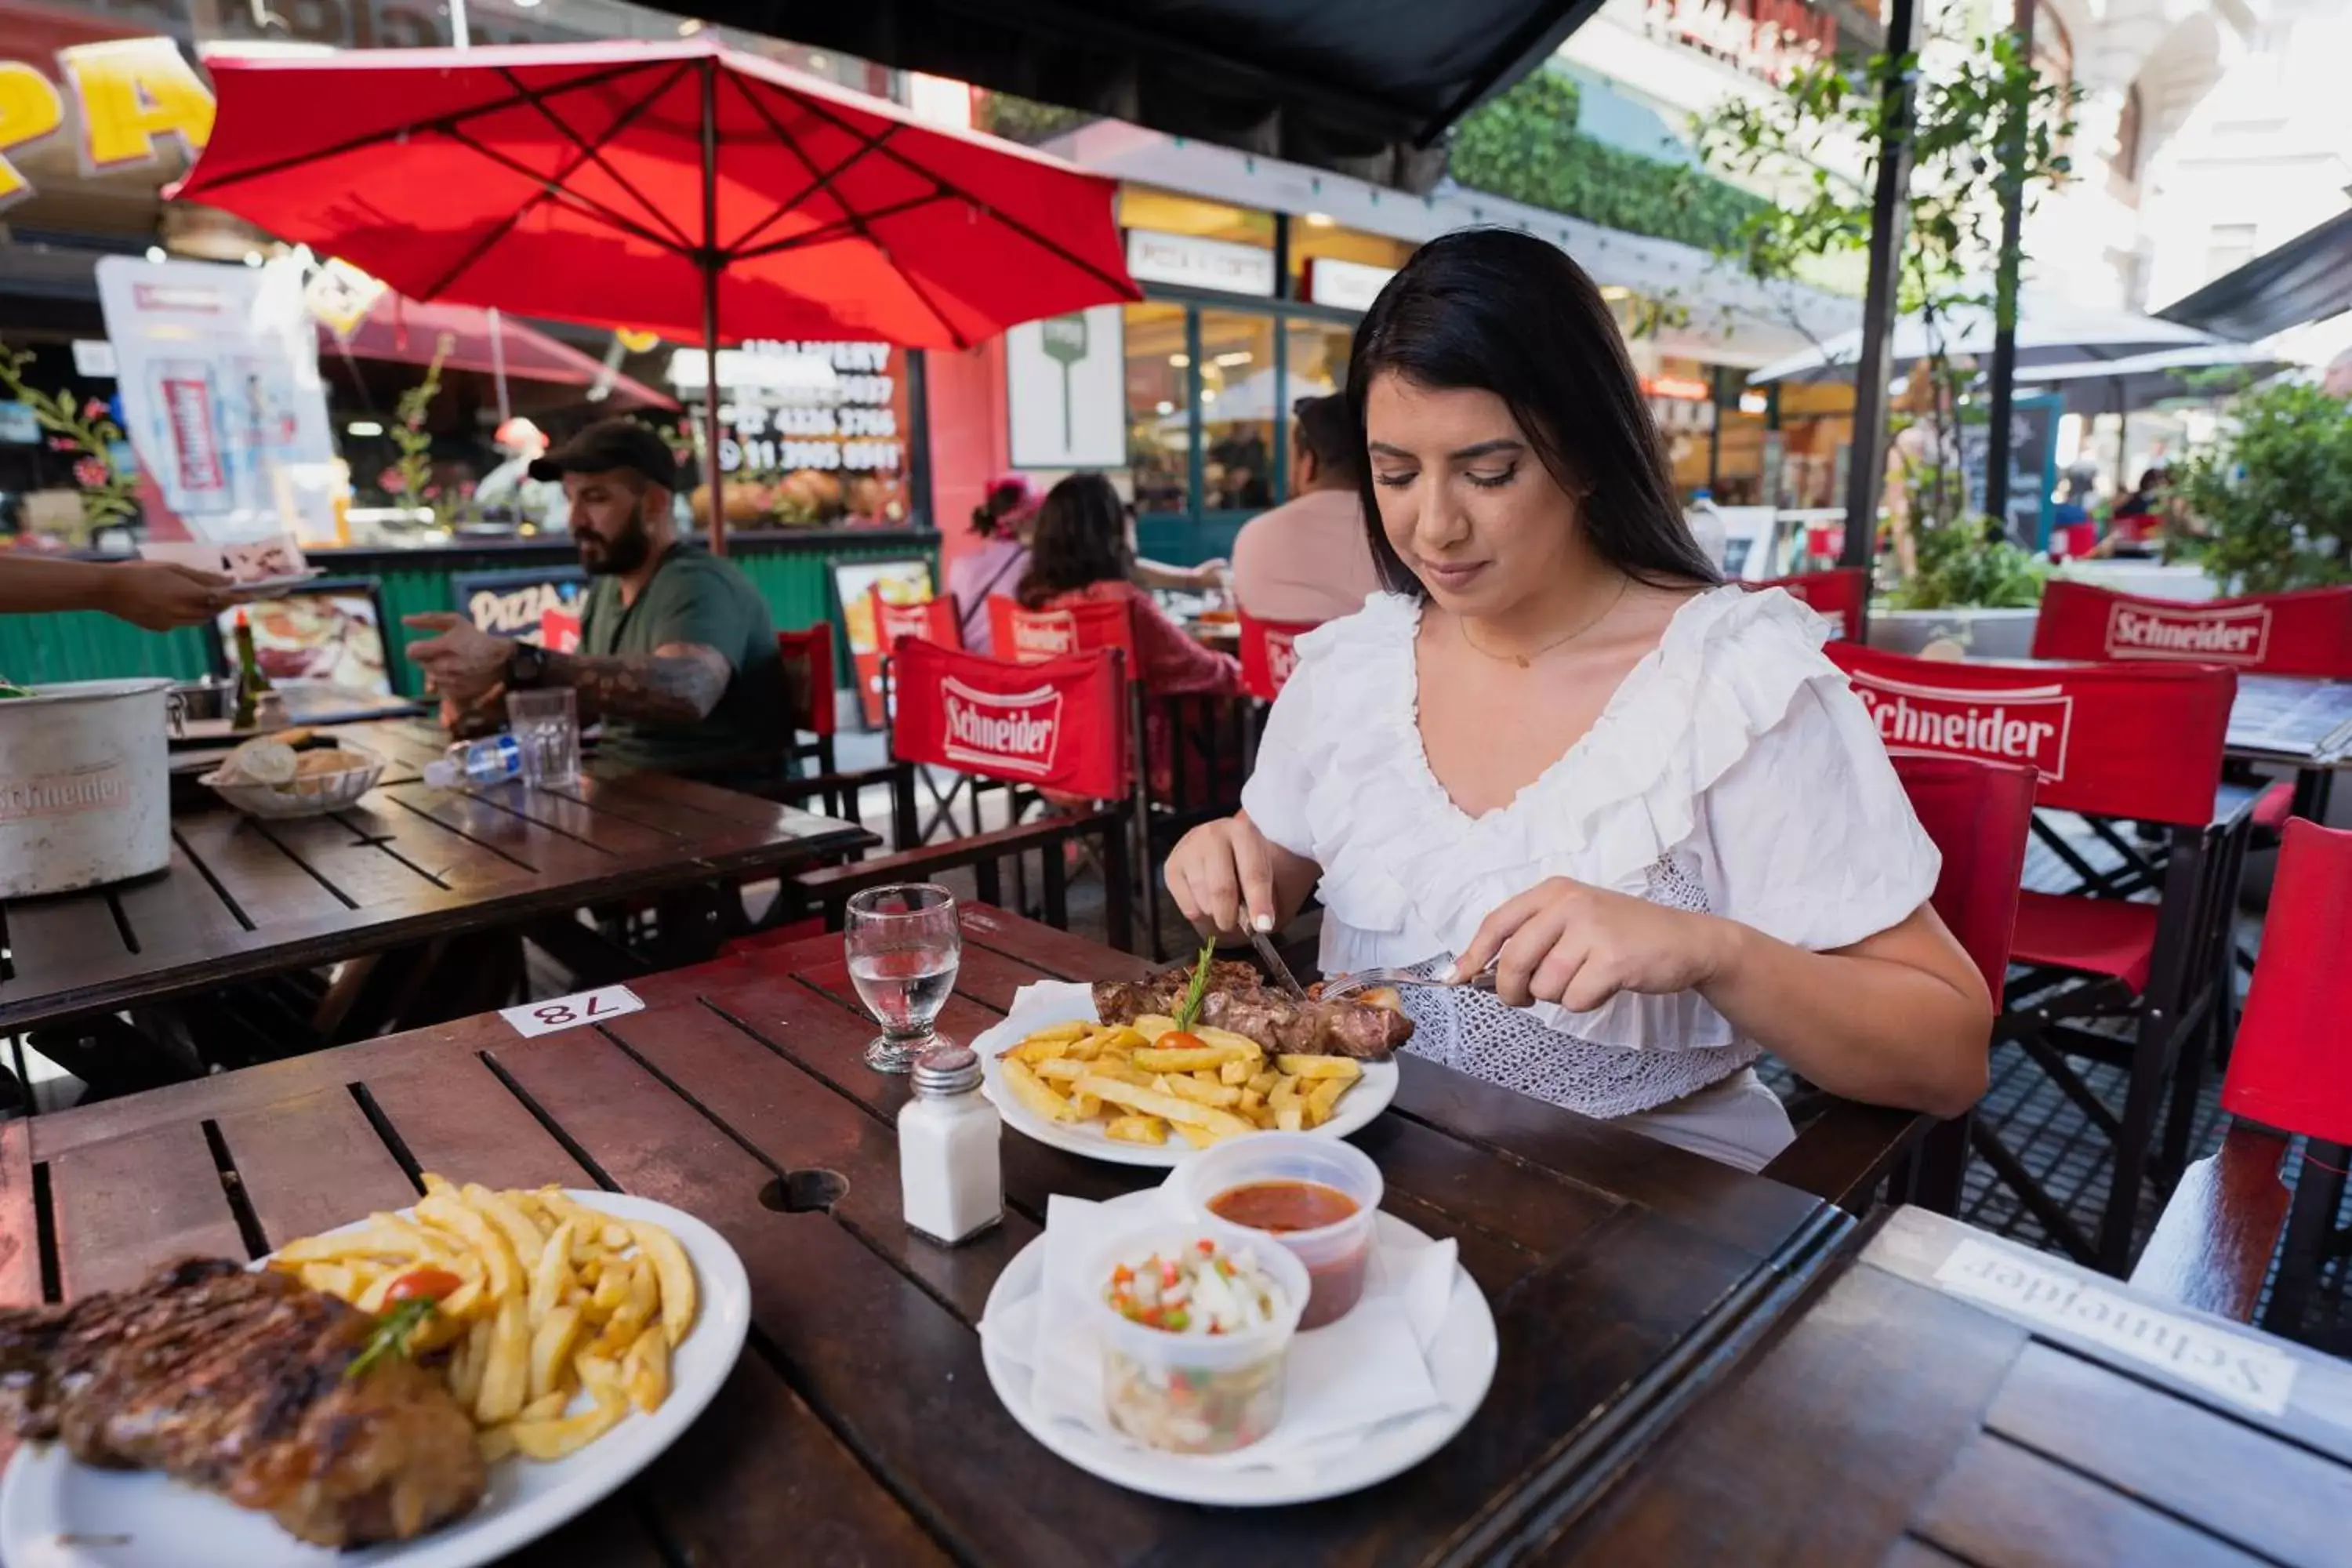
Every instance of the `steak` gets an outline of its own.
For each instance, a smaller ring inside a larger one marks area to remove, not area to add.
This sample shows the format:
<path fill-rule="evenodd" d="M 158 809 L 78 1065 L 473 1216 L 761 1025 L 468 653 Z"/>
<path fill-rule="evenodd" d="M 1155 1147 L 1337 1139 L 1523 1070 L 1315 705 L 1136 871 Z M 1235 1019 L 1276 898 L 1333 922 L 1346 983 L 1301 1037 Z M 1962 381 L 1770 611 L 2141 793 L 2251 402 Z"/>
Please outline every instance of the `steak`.
<path fill-rule="evenodd" d="M 357 1377 L 346 1373 L 374 1331 L 376 1319 L 288 1275 L 215 1259 L 190 1259 L 165 1267 L 135 1289 L 95 1294 L 64 1306 L 0 1311 L 0 1395 L 20 1437 L 62 1440 L 75 1458 L 109 1468 L 156 1468 L 273 1517 L 299 1540 L 332 1548 L 407 1539 L 470 1511 L 483 1496 L 488 1476 L 470 1418 L 433 1372 L 398 1354 L 379 1356 Z"/>
<path fill-rule="evenodd" d="M 1384 1061 L 1411 1038 L 1414 1025 L 1401 1010 L 1369 998 L 1337 1001 L 1298 1000 L 1268 986 L 1255 968 L 1244 962 L 1223 961 L 1213 963 L 1198 1021 L 1250 1038 L 1269 1051 L 1302 1055 L 1336 1055 Z M 1092 986 L 1098 1017 L 1105 1023 L 1128 1023 L 1147 1014 L 1175 1015 L 1189 988 L 1191 970 L 1181 967 L 1164 971 L 1139 982 L 1104 982 Z"/>

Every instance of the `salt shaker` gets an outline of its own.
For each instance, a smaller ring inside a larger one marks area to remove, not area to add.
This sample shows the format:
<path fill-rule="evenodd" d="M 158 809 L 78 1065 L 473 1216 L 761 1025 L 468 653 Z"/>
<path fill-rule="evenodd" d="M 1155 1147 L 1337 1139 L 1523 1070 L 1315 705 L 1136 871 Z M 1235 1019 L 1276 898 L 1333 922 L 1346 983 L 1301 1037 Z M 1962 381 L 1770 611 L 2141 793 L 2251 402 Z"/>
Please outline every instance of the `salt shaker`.
<path fill-rule="evenodd" d="M 957 1245 L 999 1222 L 1002 1215 L 1001 1120 L 995 1108 L 979 1092 L 983 1076 L 977 1054 L 967 1047 L 942 1042 L 922 1052 L 911 1071 L 912 1096 L 898 1115 L 898 1126 L 904 1217 L 910 1229 L 944 1245 Z"/>

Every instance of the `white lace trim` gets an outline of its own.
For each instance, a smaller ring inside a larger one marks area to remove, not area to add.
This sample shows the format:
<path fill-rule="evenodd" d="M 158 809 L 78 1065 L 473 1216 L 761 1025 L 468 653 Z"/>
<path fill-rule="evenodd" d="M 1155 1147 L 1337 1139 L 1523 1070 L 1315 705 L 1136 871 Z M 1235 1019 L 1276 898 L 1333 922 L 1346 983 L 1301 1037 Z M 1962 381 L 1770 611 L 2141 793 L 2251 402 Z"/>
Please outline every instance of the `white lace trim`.
<path fill-rule="evenodd" d="M 1739 1072 L 1763 1054 L 1759 1047 L 1742 1041 L 1714 1049 L 1635 1050 L 1603 1045 L 1542 1025 L 1531 1013 L 1505 1005 L 1489 995 L 1471 991 L 1408 987 L 1399 993 L 1417 1026 L 1408 1050 L 1480 1078 L 1587 1116 L 1606 1119 L 1654 1110 Z M 1654 865 L 1643 896 L 1669 908 L 1706 912 L 1709 905 L 1704 888 L 1669 858 Z"/>

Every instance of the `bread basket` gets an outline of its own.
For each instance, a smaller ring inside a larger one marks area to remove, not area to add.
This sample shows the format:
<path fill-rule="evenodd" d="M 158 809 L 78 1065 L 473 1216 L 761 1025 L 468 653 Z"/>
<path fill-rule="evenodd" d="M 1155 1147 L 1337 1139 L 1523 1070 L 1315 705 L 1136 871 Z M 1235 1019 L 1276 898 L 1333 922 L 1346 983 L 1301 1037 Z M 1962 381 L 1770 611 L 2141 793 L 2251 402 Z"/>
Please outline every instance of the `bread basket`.
<path fill-rule="evenodd" d="M 360 760 L 361 765 L 331 773 L 305 774 L 279 785 L 247 782 L 222 783 L 220 771 L 205 773 L 200 780 L 233 806 L 247 815 L 267 818 L 293 818 L 328 814 L 352 805 L 376 784 L 386 764 L 382 758 L 363 748 L 343 743 L 338 750 Z"/>

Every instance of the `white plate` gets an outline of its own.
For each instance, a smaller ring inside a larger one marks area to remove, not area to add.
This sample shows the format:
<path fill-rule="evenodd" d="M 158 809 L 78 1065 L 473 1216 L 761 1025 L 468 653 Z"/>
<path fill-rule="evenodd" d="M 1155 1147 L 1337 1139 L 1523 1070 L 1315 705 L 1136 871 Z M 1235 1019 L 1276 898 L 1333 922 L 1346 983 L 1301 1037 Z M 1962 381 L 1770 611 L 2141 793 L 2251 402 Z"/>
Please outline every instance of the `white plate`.
<path fill-rule="evenodd" d="M 1430 1373 L 1444 1405 L 1412 1418 L 1374 1428 L 1318 1466 L 1286 1462 L 1278 1468 L 1232 1468 L 1230 1458 L 1210 1464 L 1121 1444 L 1066 1421 L 1050 1421 L 1036 1415 L 1031 1398 L 1032 1370 L 982 1333 L 983 1366 L 1000 1400 L 1025 1431 L 1055 1455 L 1107 1481 L 1149 1495 L 1193 1503 L 1234 1507 L 1277 1506 L 1312 1501 L 1359 1491 L 1395 1476 L 1433 1454 L 1461 1430 L 1482 1403 L 1496 1367 L 1499 1342 L 1489 1306 L 1478 1286 L 1458 1264 L 1448 1311 L 1430 1356 Z M 985 1305 L 982 1322 L 992 1320 L 1041 1286 L 1045 1247 L 1042 1234 L 1024 1247 L 1000 1275 Z M 1391 1246 L 1429 1244 L 1426 1234 L 1384 1211 L 1377 1214 L 1379 1242 Z M 1157 1194 L 1146 1192 L 1112 1200 L 1112 1205 L 1150 1201 Z"/>
<path fill-rule="evenodd" d="M 565 1459 L 546 1464 L 512 1457 L 493 1467 L 485 1500 L 467 1517 L 404 1544 L 341 1552 L 298 1542 L 264 1513 L 248 1510 L 153 1472 L 110 1471 L 72 1460 L 60 1443 L 20 1446 L 0 1485 L 0 1560 L 12 1568 L 471 1568 L 510 1552 L 580 1513 L 618 1488 L 668 1447 L 707 1405 L 730 1373 L 747 1335 L 750 1310 L 748 1279 L 737 1254 L 719 1234 L 695 1217 L 661 1204 L 600 1191 L 573 1191 L 580 1204 L 623 1217 L 660 1224 L 674 1235 L 696 1268 L 700 1310 L 694 1328 L 673 1354 L 671 1393 L 652 1415 L 633 1412 L 607 1434 Z"/>
<path fill-rule="evenodd" d="M 1090 996 L 1066 1005 L 1017 1006 L 1007 1017 L 970 1042 L 983 1064 L 983 1094 L 997 1107 L 1005 1124 L 1034 1140 L 1057 1149 L 1105 1162 L 1142 1167 L 1172 1168 L 1192 1149 L 1171 1131 L 1167 1144 L 1156 1145 L 1130 1143 L 1108 1138 L 1097 1123 L 1059 1123 L 1047 1121 L 1023 1106 L 1003 1085 L 999 1053 L 1011 1048 L 1032 1032 L 1065 1021 L 1097 1022 Z M 1361 1079 L 1341 1098 L 1332 1118 L 1314 1131 L 1340 1138 L 1368 1124 L 1394 1100 L 1401 1076 L 1394 1061 L 1363 1063 Z"/>

